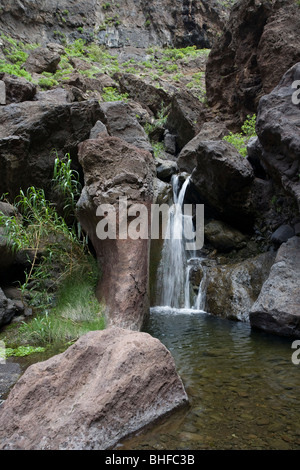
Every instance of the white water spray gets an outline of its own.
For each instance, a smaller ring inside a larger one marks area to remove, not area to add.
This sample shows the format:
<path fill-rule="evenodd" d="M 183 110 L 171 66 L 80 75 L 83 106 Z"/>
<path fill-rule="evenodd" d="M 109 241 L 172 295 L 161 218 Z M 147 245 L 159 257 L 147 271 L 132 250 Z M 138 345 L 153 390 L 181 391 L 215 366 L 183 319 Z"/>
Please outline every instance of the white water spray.
<path fill-rule="evenodd" d="M 193 224 L 192 215 L 185 215 L 183 212 L 184 199 L 190 178 L 188 177 L 180 189 L 180 181 L 178 175 L 172 176 L 173 198 L 174 203 L 170 208 L 167 230 L 170 234 L 170 238 L 165 238 L 162 251 L 162 255 L 158 270 L 157 281 L 157 293 L 158 291 L 157 305 L 165 307 L 203 310 L 204 304 L 204 282 L 200 284 L 198 296 L 193 295 L 190 282 L 190 271 L 192 267 L 191 261 L 195 258 L 195 250 L 187 251 L 185 234 L 190 234 L 193 230 Z"/>

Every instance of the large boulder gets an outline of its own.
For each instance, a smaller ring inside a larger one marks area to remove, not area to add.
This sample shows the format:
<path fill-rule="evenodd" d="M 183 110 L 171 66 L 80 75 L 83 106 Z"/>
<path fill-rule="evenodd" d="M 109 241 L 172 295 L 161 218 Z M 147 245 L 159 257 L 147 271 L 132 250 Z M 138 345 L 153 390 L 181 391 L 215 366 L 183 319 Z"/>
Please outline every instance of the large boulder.
<path fill-rule="evenodd" d="M 236 116 L 238 123 L 243 123 L 248 113 L 255 113 L 261 96 L 271 91 L 278 83 L 282 75 L 286 71 L 296 62 L 300 60 L 300 47 L 298 39 L 299 23 L 299 7 L 294 0 L 276 0 L 272 2 L 261 0 L 240 0 L 232 6 L 229 20 L 222 35 L 215 41 L 208 59 L 206 74 L 206 83 L 207 97 L 209 105 Z"/>
<path fill-rule="evenodd" d="M 139 123 L 131 108 L 128 104 L 121 101 L 114 102 L 105 102 L 100 104 L 102 115 L 102 122 L 105 124 L 110 135 L 118 137 L 129 143 L 134 145 L 139 148 L 146 150 L 152 153 L 153 150 L 146 133 L 143 127 Z"/>
<path fill-rule="evenodd" d="M 216 120 L 212 120 L 204 123 L 201 128 L 200 132 L 197 133 L 195 137 L 190 140 L 182 149 L 179 155 L 177 160 L 180 171 L 185 172 L 191 173 L 195 167 L 197 163 L 197 152 L 198 146 L 202 141 L 213 140 L 220 140 L 229 133 L 225 123 L 221 121 Z"/>
<path fill-rule="evenodd" d="M 120 88 L 123 93 L 128 93 L 131 98 L 136 101 L 142 104 L 146 107 L 150 109 L 155 115 L 161 110 L 163 106 L 167 106 L 171 103 L 171 98 L 170 94 L 163 89 L 154 85 L 148 80 L 142 79 L 132 74 L 126 73 L 118 73 L 113 77 L 120 83 Z"/>
<path fill-rule="evenodd" d="M 280 246 L 274 264 L 271 269 L 269 276 L 263 285 L 258 298 L 250 310 L 250 321 L 252 327 L 261 329 L 268 332 L 284 336 L 296 337 L 300 337 L 300 300 L 299 296 L 300 286 L 300 237 L 293 237 Z"/>
<path fill-rule="evenodd" d="M 249 312 L 260 293 L 263 284 L 266 280 L 268 276 L 275 257 L 274 253 L 269 252 L 261 254 L 243 261 L 238 261 L 233 263 L 221 264 L 209 267 L 203 267 L 206 272 L 205 295 L 205 310 L 213 315 L 234 320 L 245 321 L 249 321 Z"/>
<path fill-rule="evenodd" d="M 294 82 L 300 80 L 300 62 L 286 72 L 279 84 L 270 94 L 264 96 L 259 103 L 256 128 L 261 147 L 260 159 L 262 164 L 267 172 L 288 194 L 292 196 L 300 209 L 300 182 L 299 178 L 300 166 L 300 111 L 299 104 L 294 103 L 293 94 L 298 92 L 292 86 Z M 297 96 L 294 97 L 297 101 Z"/>
<path fill-rule="evenodd" d="M 60 103 L 60 101 L 36 101 L 10 104 L 0 109 L 0 194 L 8 192 L 12 199 L 19 193 L 20 187 L 25 190 L 32 185 L 46 189 L 50 186 L 56 154 L 53 150 L 61 157 L 68 153 L 76 160 L 78 144 L 89 137 L 90 131 L 101 115 L 99 104 L 95 99 L 86 102 L 76 103 Z"/>
<path fill-rule="evenodd" d="M 249 196 L 251 185 L 254 179 L 253 169 L 247 160 L 243 158 L 235 148 L 227 142 L 223 141 L 196 141 L 190 149 L 191 158 L 195 158 L 197 163 L 191 175 L 191 181 L 199 195 L 200 199 L 228 220 L 236 225 L 247 225 L 250 221 L 250 217 L 252 209 L 249 202 Z"/>
<path fill-rule="evenodd" d="M 25 101 L 29 101 L 33 99 L 36 93 L 36 85 L 22 77 L 13 76 L 5 73 L 0 75 L 1 80 L 5 83 L 6 93 L 6 104 L 8 104 L 16 102 L 16 103 Z"/>
<path fill-rule="evenodd" d="M 210 220 L 205 226 L 204 232 L 206 240 L 216 249 L 221 252 L 228 252 L 234 249 L 240 249 L 246 246 L 247 240 L 247 236 L 243 234 L 238 230 L 221 221 L 215 220 Z"/>
<path fill-rule="evenodd" d="M 145 333 L 135 332 L 116 328 L 92 332 L 83 336 L 73 345 L 63 353 L 29 367 L 12 390 L 8 398 L 0 409 L 0 449 L 39 450 L 104 450 L 110 448 L 127 435 L 142 428 L 158 418 L 187 403 L 188 399 L 181 381 L 177 374 L 173 358 L 160 341 Z"/>
<path fill-rule="evenodd" d="M 141 204 L 150 215 L 150 208 L 153 198 L 153 181 L 155 173 L 154 157 L 149 153 L 116 137 L 104 136 L 100 138 L 87 140 L 79 145 L 79 160 L 83 168 L 85 181 L 85 186 L 78 204 L 78 217 L 82 226 L 87 233 L 93 245 L 101 268 L 102 276 L 97 291 L 100 301 L 105 301 L 108 324 L 135 329 L 141 329 L 149 310 L 148 285 L 149 241 L 141 227 L 141 238 L 133 239 L 127 232 L 130 222 L 128 217 L 125 221 L 121 215 L 136 204 Z M 101 240 L 95 230 L 102 217 L 96 216 L 97 208 L 103 204 L 110 204 L 115 212 L 116 220 L 116 232 L 114 238 L 108 235 Z M 143 228 L 150 233 L 150 219 L 146 218 Z M 127 207 L 120 206 L 121 198 L 126 198 Z"/>
<path fill-rule="evenodd" d="M 207 119 L 207 110 L 204 104 L 200 102 L 197 98 L 187 91 L 179 91 L 172 98 L 170 110 L 166 124 L 166 126 L 171 132 L 171 133 L 176 135 L 176 139 L 177 147 L 179 151 L 192 139 L 197 135 L 197 131 Z"/>
<path fill-rule="evenodd" d="M 48 47 L 39 47 L 31 51 L 23 67 L 29 72 L 34 73 L 39 73 L 39 74 L 44 72 L 55 73 L 58 67 L 58 65 L 61 59 L 60 54 L 57 52 L 47 48 Z"/>

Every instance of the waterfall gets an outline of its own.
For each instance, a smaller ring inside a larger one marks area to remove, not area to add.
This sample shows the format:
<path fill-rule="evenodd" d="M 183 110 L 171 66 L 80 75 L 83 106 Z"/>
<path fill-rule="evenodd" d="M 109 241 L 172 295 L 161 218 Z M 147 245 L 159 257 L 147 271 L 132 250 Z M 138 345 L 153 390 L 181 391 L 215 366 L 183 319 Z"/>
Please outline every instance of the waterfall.
<path fill-rule="evenodd" d="M 187 178 L 180 189 L 180 181 L 178 175 L 173 175 L 171 182 L 173 190 L 173 205 L 170 206 L 168 222 L 166 233 L 169 233 L 169 238 L 165 238 L 162 250 L 161 260 L 158 268 L 157 277 L 157 305 L 165 307 L 190 309 L 193 308 L 199 310 L 203 309 L 204 303 L 204 298 L 203 291 L 205 282 L 200 284 L 198 296 L 194 295 L 191 288 L 190 277 L 190 271 L 192 267 L 192 261 L 195 260 L 196 254 L 195 250 L 187 251 L 185 234 L 191 234 L 193 229 L 193 224 L 192 215 L 188 215 L 184 214 L 183 208 L 186 191 L 189 184 L 190 177 Z"/>
<path fill-rule="evenodd" d="M 203 310 L 205 309 L 206 293 L 206 284 L 207 276 L 206 269 L 203 269 L 203 276 L 200 283 L 197 297 L 196 298 L 195 306 L 196 310 Z"/>

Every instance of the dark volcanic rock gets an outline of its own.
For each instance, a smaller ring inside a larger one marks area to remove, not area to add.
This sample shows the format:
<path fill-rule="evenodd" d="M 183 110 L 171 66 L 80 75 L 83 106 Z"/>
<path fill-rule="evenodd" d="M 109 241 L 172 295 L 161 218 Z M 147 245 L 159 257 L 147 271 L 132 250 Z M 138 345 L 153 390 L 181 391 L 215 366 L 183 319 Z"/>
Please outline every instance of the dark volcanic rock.
<path fill-rule="evenodd" d="M 135 46 L 139 48 L 146 48 L 154 45 L 180 47 L 195 45 L 199 47 L 210 47 L 217 32 L 221 32 L 223 24 L 223 7 L 215 0 L 190 1 L 180 0 L 154 0 L 150 3 L 143 0 L 123 0 L 119 3 L 111 2 L 106 2 L 107 8 L 103 8 L 104 3 L 91 0 L 62 0 L 58 3 L 53 0 L 38 3 L 31 0 L 24 0 L 20 3 L 13 0 L 7 0 L 3 3 L 0 19 L 0 28 L 10 35 L 32 43 L 36 42 L 45 45 L 50 41 L 63 37 L 71 41 L 78 38 L 89 40 L 96 35 L 97 41 L 109 47 Z M 115 17 L 116 21 L 108 20 Z"/>
<path fill-rule="evenodd" d="M 16 302 L 6 297 L 2 289 L 0 287 L 0 327 L 1 327 L 11 322 L 12 318 L 17 315 L 20 315 L 24 313 L 24 305 L 20 302 L 16 301 Z"/>
<path fill-rule="evenodd" d="M 151 154 L 116 137 L 104 137 L 83 142 L 79 147 L 79 160 L 83 168 L 85 180 L 85 186 L 78 204 L 78 215 L 81 225 L 88 234 L 93 245 L 101 268 L 102 275 L 97 291 L 100 299 L 105 302 L 109 324 L 134 329 L 140 329 L 149 312 L 148 282 L 149 242 L 148 237 L 142 238 L 134 239 L 126 235 L 129 228 L 129 219 L 119 223 L 122 210 L 119 205 L 120 197 L 127 198 L 128 208 L 134 208 L 134 203 L 140 203 L 150 216 L 150 205 L 153 199 L 153 182 L 155 171 L 154 159 Z M 115 238 L 99 239 L 96 229 L 101 217 L 96 215 L 96 210 L 102 204 L 111 204 L 115 210 L 117 221 Z M 148 231 L 150 220 L 146 218 L 144 229 Z M 126 234 L 121 228 L 125 222 Z"/>
<path fill-rule="evenodd" d="M 300 111 L 299 104 L 293 103 L 293 93 L 297 99 L 297 90 L 291 86 L 295 81 L 300 80 L 300 62 L 287 71 L 276 88 L 269 94 L 264 96 L 260 101 L 258 111 L 256 129 L 262 149 L 260 158 L 262 164 L 269 175 L 289 194 L 294 198 L 300 210 L 300 183 L 299 179 L 300 167 Z"/>
<path fill-rule="evenodd" d="M 260 292 L 263 284 L 268 276 L 276 254 L 268 252 L 248 259 L 244 261 L 210 267 L 206 267 L 206 295 L 205 310 L 216 316 L 241 321 L 249 321 L 249 312 Z"/>
<path fill-rule="evenodd" d="M 288 225 L 284 224 L 286 225 L 282 225 L 272 234 L 271 239 L 271 241 L 279 245 L 285 242 L 290 238 L 292 238 L 295 234 L 294 229 Z"/>
<path fill-rule="evenodd" d="M 83 336 L 73 345 L 63 353 L 29 367 L 21 377 L 0 409 L 0 449 L 65 450 L 102 450 L 110 448 L 127 435 L 147 425 L 156 419 L 187 403 L 188 399 L 181 381 L 177 374 L 174 361 L 170 353 L 160 341 L 145 333 L 134 332 L 117 328 L 113 328 L 102 331 L 91 332 Z"/>
<path fill-rule="evenodd" d="M 47 48 L 40 48 L 35 49 L 31 51 L 23 67 L 29 72 L 34 73 L 39 73 L 39 74 L 44 72 L 55 73 L 58 67 L 60 60 L 60 54 L 54 51 Z"/>
<path fill-rule="evenodd" d="M 173 161 L 169 160 L 165 160 L 158 158 L 157 157 L 155 161 L 156 165 L 157 177 L 162 180 L 166 180 L 170 181 L 171 178 L 173 174 L 175 174 L 178 170 L 177 163 Z"/>
<path fill-rule="evenodd" d="M 105 124 L 110 135 L 117 137 L 137 147 L 148 151 L 152 153 L 153 150 L 146 133 L 143 127 L 139 123 L 130 106 L 126 103 L 119 101 L 115 102 L 106 102 L 99 104 L 102 112 L 102 122 Z"/>
<path fill-rule="evenodd" d="M 196 98 L 191 94 L 185 91 L 180 91 L 173 96 L 171 106 L 166 125 L 166 127 L 170 130 L 172 134 L 176 134 L 176 141 L 178 149 L 181 150 L 189 141 L 195 137 L 196 129 L 200 127 L 207 118 L 207 112 L 205 106 Z"/>
<path fill-rule="evenodd" d="M 259 99 L 263 94 L 268 93 L 277 85 L 282 75 L 286 71 L 296 62 L 300 60 L 300 47 L 298 39 L 299 27 L 299 7 L 294 0 L 277 0 L 273 2 L 252 0 L 240 0 L 233 5 L 228 23 L 223 34 L 215 43 L 209 56 L 206 71 L 206 85 L 208 104 L 230 114 L 236 114 L 237 123 L 242 123 L 248 113 L 255 113 Z"/>
<path fill-rule="evenodd" d="M 132 74 L 127 73 L 123 74 L 119 73 L 115 74 L 114 78 L 119 82 L 122 93 L 128 93 L 131 98 L 136 101 L 142 104 L 156 114 L 162 109 L 162 106 L 168 106 L 171 101 L 171 95 L 161 88 L 157 88 L 151 83 L 144 79 L 139 78 Z"/>
<path fill-rule="evenodd" d="M 285 336 L 300 337 L 300 298 L 299 294 L 300 290 L 300 237 L 293 237 L 281 246 L 277 254 L 274 265 L 272 267 L 268 278 L 263 285 L 262 289 L 258 298 L 250 310 L 250 318 L 251 326 L 272 333 Z"/>
<path fill-rule="evenodd" d="M 191 140 L 187 143 L 181 151 L 178 157 L 178 166 L 180 170 L 187 172 L 191 174 L 197 163 L 197 152 L 198 146 L 202 141 L 213 140 L 221 140 L 228 132 L 225 123 L 213 120 L 207 122 L 203 124 L 199 133 Z"/>
<path fill-rule="evenodd" d="M 191 151 L 193 158 L 196 157 L 197 164 L 192 173 L 191 180 L 204 203 L 207 204 L 228 220 L 233 222 L 235 226 L 241 226 L 246 225 L 250 222 L 252 210 L 249 199 L 250 191 L 254 178 L 254 174 L 251 166 L 247 160 L 243 158 L 235 148 L 230 144 L 224 141 L 200 141 Z"/>
<path fill-rule="evenodd" d="M 222 252 L 228 252 L 234 249 L 240 249 L 246 246 L 247 237 L 239 231 L 233 228 L 221 221 L 212 220 L 205 225 L 205 237 L 207 240 L 213 247 Z"/>
<path fill-rule="evenodd" d="M 54 148 L 62 158 L 68 151 L 72 157 L 76 159 L 78 144 L 89 137 L 89 132 L 101 115 L 99 104 L 95 99 L 86 102 L 76 103 L 44 102 L 26 102 L 10 105 L 0 108 L 0 194 L 8 192 L 12 199 L 19 193 L 20 187 L 25 190 L 32 185 L 45 189 L 49 188 L 53 172 L 54 160 L 57 154 L 53 153 Z"/>
<path fill-rule="evenodd" d="M 5 83 L 6 89 L 6 104 L 15 103 L 26 101 L 29 101 L 33 99 L 36 93 L 36 85 L 35 85 L 22 77 L 18 77 L 6 74 L 0 74 L 0 79 Z"/>

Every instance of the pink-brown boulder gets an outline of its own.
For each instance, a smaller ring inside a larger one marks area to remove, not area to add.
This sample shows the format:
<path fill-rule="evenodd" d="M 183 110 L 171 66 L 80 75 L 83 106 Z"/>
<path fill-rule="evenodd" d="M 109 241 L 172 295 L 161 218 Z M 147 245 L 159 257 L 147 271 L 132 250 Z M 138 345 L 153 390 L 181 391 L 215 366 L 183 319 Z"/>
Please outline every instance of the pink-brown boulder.
<path fill-rule="evenodd" d="M 161 342 L 148 334 L 117 328 L 111 328 L 106 330 L 91 332 L 83 336 L 63 353 L 29 367 L 13 388 L 8 398 L 0 408 L 0 449 L 25 450 L 102 450 L 110 448 L 127 435 L 142 428 L 158 418 L 187 403 L 187 396 L 182 383 L 176 372 L 174 361 L 170 353 Z"/>
<path fill-rule="evenodd" d="M 120 198 L 127 198 L 127 209 L 138 203 L 146 207 L 149 217 L 147 221 L 148 233 L 150 235 L 150 226 L 151 204 L 153 200 L 153 183 L 155 170 L 154 157 L 148 152 L 124 141 L 117 137 L 103 136 L 97 139 L 90 139 L 80 144 L 78 157 L 84 171 L 85 185 L 77 207 L 77 215 L 82 226 L 88 235 L 94 247 L 101 272 L 101 277 L 97 290 L 99 301 L 105 304 L 108 326 L 117 326 L 131 329 L 140 330 L 149 312 L 149 295 L 148 282 L 149 260 L 149 238 L 140 238 L 134 239 L 123 232 L 124 238 L 120 237 L 119 214 L 119 206 Z M 116 238 L 109 236 L 105 239 L 101 239 L 96 229 L 102 218 L 95 213 L 101 204 L 110 204 L 116 212 Z M 127 228 L 130 223 L 129 217 L 125 222 Z"/>

